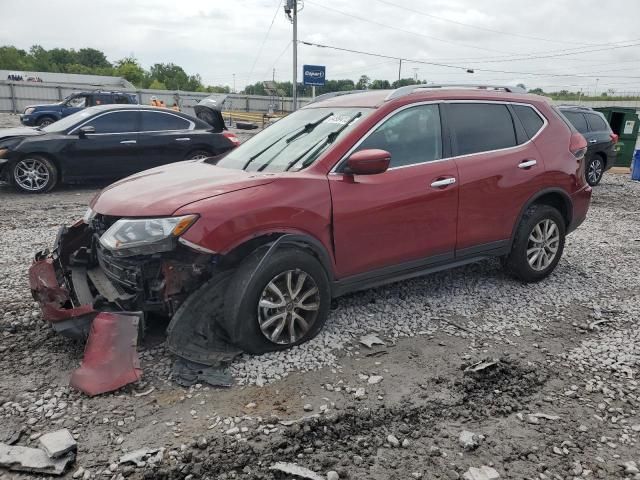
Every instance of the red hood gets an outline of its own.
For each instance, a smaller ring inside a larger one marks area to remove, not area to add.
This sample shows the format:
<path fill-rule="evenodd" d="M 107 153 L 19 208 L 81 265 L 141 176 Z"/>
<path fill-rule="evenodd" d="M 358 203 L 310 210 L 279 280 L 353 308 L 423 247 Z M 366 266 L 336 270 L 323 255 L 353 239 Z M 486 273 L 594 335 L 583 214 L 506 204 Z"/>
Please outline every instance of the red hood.
<path fill-rule="evenodd" d="M 171 164 L 144 171 L 119 181 L 105 188 L 91 203 L 92 209 L 101 214 L 112 216 L 128 216 L 133 217 L 170 215 L 187 204 L 226 193 L 266 184 L 273 182 L 273 174 L 265 174 L 218 167 L 202 161 L 190 161 Z"/>

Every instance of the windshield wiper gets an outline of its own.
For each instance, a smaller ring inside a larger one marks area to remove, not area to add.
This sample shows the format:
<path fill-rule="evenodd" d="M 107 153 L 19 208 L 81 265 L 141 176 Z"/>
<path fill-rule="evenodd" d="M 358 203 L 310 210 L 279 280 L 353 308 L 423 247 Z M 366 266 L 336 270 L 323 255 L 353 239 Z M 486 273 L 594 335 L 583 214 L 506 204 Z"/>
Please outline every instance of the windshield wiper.
<path fill-rule="evenodd" d="M 358 112 L 345 122 L 341 127 L 327 135 L 328 136 L 313 145 L 299 156 L 290 162 L 285 169 L 285 171 L 289 171 L 294 166 L 301 160 L 306 157 L 309 152 L 313 151 L 309 158 L 313 160 L 318 153 L 328 145 L 334 142 L 337 137 L 355 120 L 362 115 L 362 112 Z M 302 163 L 301 170 L 310 164 L 309 160 Z"/>
<path fill-rule="evenodd" d="M 247 167 L 257 158 L 284 139 L 286 138 L 286 143 L 287 145 L 301 135 L 305 133 L 309 133 L 315 129 L 318 125 L 328 118 L 334 114 L 332 112 L 315 122 L 308 123 L 298 131 L 293 134 L 287 138 L 288 133 L 280 137 L 263 149 L 251 157 L 243 166 L 242 170 L 246 170 Z M 269 161 L 264 165 L 260 167 L 258 171 L 262 171 L 271 161 Z"/>

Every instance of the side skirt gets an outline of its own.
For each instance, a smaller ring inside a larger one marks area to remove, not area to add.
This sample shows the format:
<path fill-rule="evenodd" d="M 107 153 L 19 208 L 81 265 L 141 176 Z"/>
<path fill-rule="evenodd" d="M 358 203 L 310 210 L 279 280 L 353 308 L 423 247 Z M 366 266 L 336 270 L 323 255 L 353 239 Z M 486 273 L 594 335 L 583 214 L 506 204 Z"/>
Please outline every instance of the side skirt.
<path fill-rule="evenodd" d="M 444 254 L 383 268 L 370 272 L 355 275 L 333 282 L 332 287 L 333 298 L 356 291 L 372 288 L 386 284 L 405 280 L 489 259 L 509 254 L 510 240 L 505 240 L 459 250 L 456 254 Z"/>

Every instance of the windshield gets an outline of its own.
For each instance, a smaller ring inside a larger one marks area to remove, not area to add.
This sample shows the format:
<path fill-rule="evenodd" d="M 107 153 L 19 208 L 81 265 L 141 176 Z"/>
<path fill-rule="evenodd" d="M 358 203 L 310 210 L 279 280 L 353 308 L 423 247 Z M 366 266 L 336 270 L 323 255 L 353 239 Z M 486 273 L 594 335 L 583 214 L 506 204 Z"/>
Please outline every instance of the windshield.
<path fill-rule="evenodd" d="M 372 108 L 323 108 L 303 109 L 289 115 L 247 141 L 220 160 L 217 165 L 225 168 L 242 169 L 248 171 L 264 171 L 269 172 L 298 171 L 312 164 L 336 139 L 352 129 L 357 123 L 371 113 Z"/>
<path fill-rule="evenodd" d="M 63 118 L 41 129 L 42 130 L 49 133 L 56 132 L 61 132 L 66 130 L 78 123 L 90 117 L 97 112 L 92 108 L 88 108 Z"/>

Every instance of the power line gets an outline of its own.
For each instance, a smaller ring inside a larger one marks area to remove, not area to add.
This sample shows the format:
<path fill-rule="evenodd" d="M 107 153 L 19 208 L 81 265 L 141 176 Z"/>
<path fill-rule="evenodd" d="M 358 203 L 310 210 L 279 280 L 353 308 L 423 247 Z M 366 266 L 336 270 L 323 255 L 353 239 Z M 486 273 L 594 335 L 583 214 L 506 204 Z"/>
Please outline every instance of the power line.
<path fill-rule="evenodd" d="M 264 37 L 261 45 L 259 49 L 255 58 L 249 74 L 247 77 L 247 81 L 250 81 L 257 62 L 261 54 L 265 44 L 269 36 L 273 26 L 276 18 L 280 10 L 282 4 L 282 0 L 279 0 L 278 4 L 268 29 Z"/>
<path fill-rule="evenodd" d="M 288 50 L 292 43 L 292 41 L 289 41 L 286 45 L 284 49 L 279 55 L 273 63 L 266 71 L 262 78 L 265 78 L 268 74 L 275 66 L 282 57 Z"/>
<path fill-rule="evenodd" d="M 491 69 L 470 69 L 464 66 L 406 58 L 397 56 L 393 56 L 339 47 L 304 41 L 300 42 L 306 45 L 322 48 L 327 48 L 335 50 L 382 58 L 400 60 L 404 62 L 422 64 L 448 68 L 459 70 L 463 70 L 473 74 L 476 71 L 481 72 L 502 73 L 534 76 L 547 77 L 565 77 L 588 78 L 593 78 L 587 75 L 571 74 L 560 74 L 533 72 L 514 71 Z M 640 79 L 638 76 L 618 76 L 598 75 L 599 78 L 625 78 Z"/>
<path fill-rule="evenodd" d="M 509 52 L 470 45 L 440 38 L 404 29 L 391 25 L 386 24 L 355 15 L 324 5 L 317 3 L 312 0 L 306 0 L 308 3 L 320 8 L 362 21 L 394 30 L 418 36 L 445 43 L 458 46 L 480 50 L 501 53 L 512 54 L 515 52 Z"/>
<path fill-rule="evenodd" d="M 478 30 L 504 35 L 547 42 L 564 44 L 587 45 L 595 45 L 593 44 L 586 44 L 578 42 L 572 42 L 564 40 L 555 40 L 539 37 L 501 31 L 465 23 L 438 16 L 393 3 L 386 0 L 375 0 L 378 2 L 420 15 L 443 21 Z"/>

